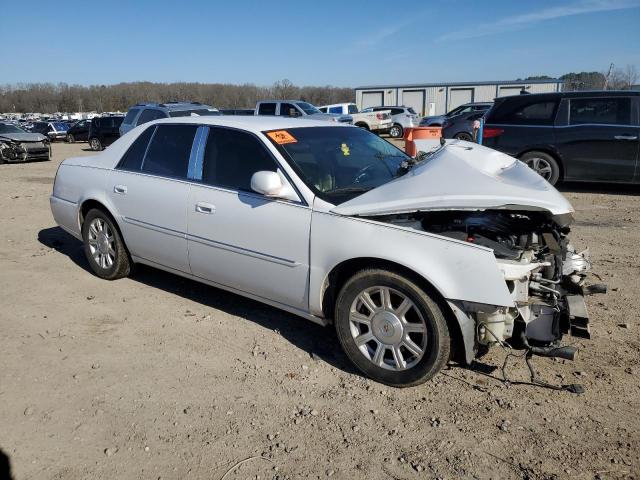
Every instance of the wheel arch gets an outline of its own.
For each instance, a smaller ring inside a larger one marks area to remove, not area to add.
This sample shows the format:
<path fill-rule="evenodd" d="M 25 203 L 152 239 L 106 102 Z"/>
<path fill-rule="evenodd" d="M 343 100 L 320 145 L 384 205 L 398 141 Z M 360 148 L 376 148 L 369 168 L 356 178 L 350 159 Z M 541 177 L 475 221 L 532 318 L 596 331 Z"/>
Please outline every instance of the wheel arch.
<path fill-rule="evenodd" d="M 370 130 L 370 128 L 368 124 L 366 122 L 362 121 L 359 121 L 355 123 L 354 126 L 361 128 L 366 128 L 364 129 Z"/>
<path fill-rule="evenodd" d="M 78 212 L 78 221 L 81 234 L 82 234 L 82 226 L 84 222 L 84 219 L 89 211 L 93 209 L 97 209 L 103 211 L 111 219 L 121 238 L 130 261 L 132 261 L 131 254 L 128 247 L 127 242 L 116 216 L 112 213 L 111 209 L 102 202 L 94 198 L 88 198 L 81 202 Z"/>
<path fill-rule="evenodd" d="M 533 152 L 539 152 L 547 154 L 554 158 L 558 164 L 560 170 L 558 182 L 564 180 L 565 175 L 566 171 L 562 157 L 556 150 L 549 146 L 540 146 L 538 147 L 530 147 L 518 153 L 516 156 L 519 159 L 521 159 L 523 155 Z"/>
<path fill-rule="evenodd" d="M 344 284 L 357 272 L 363 269 L 379 268 L 395 272 L 408 278 L 415 282 L 436 301 L 444 316 L 450 331 L 451 345 L 451 357 L 460 361 L 464 361 L 465 349 L 461 325 L 451 308 L 440 291 L 426 278 L 410 268 L 394 261 L 373 257 L 358 257 L 343 261 L 332 268 L 325 278 L 322 294 L 322 309 L 324 317 L 333 321 L 337 297 Z"/>

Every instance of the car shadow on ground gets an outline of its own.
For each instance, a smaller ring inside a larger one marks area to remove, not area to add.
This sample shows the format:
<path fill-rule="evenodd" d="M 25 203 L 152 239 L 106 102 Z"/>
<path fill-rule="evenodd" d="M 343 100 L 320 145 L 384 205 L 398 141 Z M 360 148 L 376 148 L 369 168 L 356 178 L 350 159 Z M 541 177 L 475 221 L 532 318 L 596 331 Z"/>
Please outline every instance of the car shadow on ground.
<path fill-rule="evenodd" d="M 1 448 L 0 450 L 0 480 L 12 480 L 13 478 L 11 469 L 11 465 L 9 457 Z"/>
<path fill-rule="evenodd" d="M 584 182 L 564 182 L 555 187 L 562 193 L 587 193 L 625 195 L 640 195 L 640 185 L 636 184 L 615 184 Z"/>
<path fill-rule="evenodd" d="M 332 327 L 323 327 L 312 322 L 253 300 L 154 268 L 140 265 L 130 274 L 130 279 L 201 304 L 207 307 L 249 320 L 270 330 L 277 331 L 284 338 L 308 354 L 311 360 L 323 361 L 347 373 L 361 375 L 351 364 L 341 350 L 335 331 Z M 82 242 L 58 227 L 51 227 L 40 231 L 37 236 L 40 243 L 65 255 L 78 266 L 93 274 L 84 254 Z"/>

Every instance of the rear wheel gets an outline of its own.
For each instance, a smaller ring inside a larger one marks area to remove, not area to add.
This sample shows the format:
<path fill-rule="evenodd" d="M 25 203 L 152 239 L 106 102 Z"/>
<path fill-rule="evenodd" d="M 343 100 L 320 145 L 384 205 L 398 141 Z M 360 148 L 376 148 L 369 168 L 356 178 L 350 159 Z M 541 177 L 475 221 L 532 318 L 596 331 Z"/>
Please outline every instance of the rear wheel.
<path fill-rule="evenodd" d="M 550 155 L 544 152 L 532 151 L 524 154 L 519 158 L 533 170 L 546 180 L 552 185 L 554 185 L 560 180 L 560 168 L 558 162 Z"/>
<path fill-rule="evenodd" d="M 402 126 L 398 124 L 394 124 L 389 131 L 390 136 L 393 138 L 399 138 L 403 136 L 403 128 Z"/>
<path fill-rule="evenodd" d="M 96 275 L 104 279 L 113 280 L 128 276 L 130 272 L 130 263 L 128 253 L 119 232 L 110 216 L 101 210 L 92 208 L 87 214 L 82 225 L 82 233 L 85 255 L 92 269 Z"/>
<path fill-rule="evenodd" d="M 378 269 L 368 269 L 359 272 L 349 279 L 341 290 L 336 303 L 335 328 L 343 350 L 356 367 L 366 375 L 377 381 L 391 386 L 402 387 L 418 385 L 428 380 L 441 370 L 448 360 L 450 351 L 450 340 L 448 328 L 442 312 L 435 300 L 411 279 L 393 271 Z"/>
<path fill-rule="evenodd" d="M 104 148 L 101 142 L 97 137 L 94 137 L 89 140 L 90 146 L 93 151 L 100 151 Z"/>
<path fill-rule="evenodd" d="M 75 139 L 73 135 L 74 134 L 67 134 L 67 135 L 66 139 L 68 143 L 75 143 Z"/>

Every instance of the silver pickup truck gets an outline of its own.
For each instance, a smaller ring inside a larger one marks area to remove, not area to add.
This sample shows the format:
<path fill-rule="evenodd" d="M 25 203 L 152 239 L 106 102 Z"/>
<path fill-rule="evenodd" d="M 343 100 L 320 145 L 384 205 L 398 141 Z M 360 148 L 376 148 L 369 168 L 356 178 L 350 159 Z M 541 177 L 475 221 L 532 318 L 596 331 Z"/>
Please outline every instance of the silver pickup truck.
<path fill-rule="evenodd" d="M 371 112 L 359 112 L 358 107 L 353 103 L 342 103 L 323 106 L 319 107 L 320 111 L 331 114 L 347 114 L 353 116 L 353 124 L 378 134 L 389 132 L 393 125 L 391 114 L 391 110 L 386 110 Z"/>
<path fill-rule="evenodd" d="M 353 117 L 349 115 L 323 113 L 316 107 L 310 103 L 298 100 L 265 100 L 257 103 L 255 110 L 255 115 L 260 115 L 290 117 L 338 122 L 342 123 L 353 124 Z"/>

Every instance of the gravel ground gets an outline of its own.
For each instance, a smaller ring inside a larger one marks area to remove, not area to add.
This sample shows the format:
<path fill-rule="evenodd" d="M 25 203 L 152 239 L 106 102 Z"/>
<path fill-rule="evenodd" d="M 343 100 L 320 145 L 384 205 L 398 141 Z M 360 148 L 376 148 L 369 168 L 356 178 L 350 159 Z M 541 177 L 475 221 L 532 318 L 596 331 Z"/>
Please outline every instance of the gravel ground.
<path fill-rule="evenodd" d="M 578 395 L 514 383 L 508 386 L 498 380 L 505 353 L 496 348 L 470 369 L 452 366 L 426 385 L 402 390 L 388 388 L 359 376 L 341 353 L 333 331 L 252 301 L 150 268 L 142 268 L 129 278 L 109 283 L 91 275 L 79 242 L 55 227 L 47 202 L 58 163 L 70 155 L 91 155 L 85 144 L 55 144 L 52 162 L 0 166 L 0 447 L 8 459 L 14 479 L 220 479 L 236 463 L 248 458 L 224 478 L 279 479 L 325 478 L 356 479 L 480 478 L 521 479 L 574 478 L 638 478 L 640 470 L 640 337 L 635 305 L 640 293 L 638 257 L 640 238 L 640 188 L 565 185 L 562 189 L 578 211 L 573 237 L 578 248 L 589 246 L 597 275 L 610 286 L 610 294 L 588 298 L 592 321 L 592 341 L 568 339 L 582 347 L 577 362 L 533 360 L 541 377 L 552 383 L 582 383 L 587 393 Z M 513 358 L 507 371 L 511 380 L 529 380 L 523 360 Z"/>

